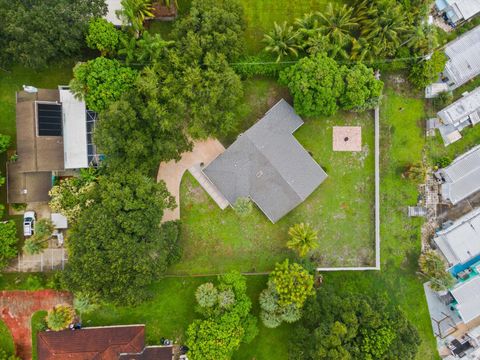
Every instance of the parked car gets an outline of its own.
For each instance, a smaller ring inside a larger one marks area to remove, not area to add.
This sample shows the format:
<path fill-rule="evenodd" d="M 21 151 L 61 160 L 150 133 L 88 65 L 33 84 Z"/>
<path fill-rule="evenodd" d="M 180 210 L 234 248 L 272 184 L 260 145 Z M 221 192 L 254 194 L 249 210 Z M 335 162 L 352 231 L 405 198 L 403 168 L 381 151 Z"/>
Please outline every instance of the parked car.
<path fill-rule="evenodd" d="M 24 227 L 24 236 L 27 237 L 33 235 L 34 231 L 35 223 L 36 219 L 35 212 L 33 211 L 26 211 L 24 214 L 23 229 Z"/>

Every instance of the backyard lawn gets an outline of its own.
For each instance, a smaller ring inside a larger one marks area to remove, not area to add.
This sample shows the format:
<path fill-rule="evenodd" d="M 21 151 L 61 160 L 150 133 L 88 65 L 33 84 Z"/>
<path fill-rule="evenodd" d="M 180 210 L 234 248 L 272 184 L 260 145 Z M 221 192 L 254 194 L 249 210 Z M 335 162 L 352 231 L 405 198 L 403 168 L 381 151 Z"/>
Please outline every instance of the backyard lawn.
<path fill-rule="evenodd" d="M 213 274 L 235 269 L 245 272 L 262 272 L 272 270 L 275 263 L 292 254 L 285 246 L 288 228 L 296 223 L 307 222 L 319 231 L 319 246 L 313 256 L 318 266 L 372 266 L 374 261 L 374 144 L 373 113 L 340 113 L 331 117 L 306 120 L 304 125 L 295 133 L 295 137 L 324 169 L 329 176 L 310 197 L 276 224 L 272 224 L 258 208 L 245 218 L 241 218 L 230 208 L 222 211 L 190 174 L 185 175 L 181 187 L 181 245 L 184 257 L 168 271 L 173 274 Z M 332 147 L 332 128 L 336 125 L 362 126 L 362 152 L 333 152 Z M 248 87 L 255 86 L 257 81 L 264 94 L 257 92 L 254 103 L 249 107 L 259 118 L 271 105 L 280 99 L 282 90 L 271 80 L 251 80 Z"/>

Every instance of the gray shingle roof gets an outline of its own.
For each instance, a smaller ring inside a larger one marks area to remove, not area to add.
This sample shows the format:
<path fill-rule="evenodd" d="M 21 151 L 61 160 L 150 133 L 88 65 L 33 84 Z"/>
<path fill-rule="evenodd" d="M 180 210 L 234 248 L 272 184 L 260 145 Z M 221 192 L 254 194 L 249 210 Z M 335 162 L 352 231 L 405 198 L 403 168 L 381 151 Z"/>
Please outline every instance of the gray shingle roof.
<path fill-rule="evenodd" d="M 480 26 L 479 25 L 445 46 L 445 53 L 449 59 L 446 64 L 444 74 L 454 84 L 450 86 L 451 89 L 455 89 L 480 74 Z"/>
<path fill-rule="evenodd" d="M 436 174 L 441 177 L 444 181 L 441 187 L 441 190 L 443 198 L 448 200 L 455 204 L 466 198 L 476 192 L 480 190 L 480 146 L 477 146 L 461 156 L 457 158 L 447 167 L 439 170 Z"/>
<path fill-rule="evenodd" d="M 303 121 L 286 101 L 282 99 L 267 112 L 263 118 L 239 137 L 224 153 L 220 155 L 202 171 L 206 174 L 232 206 L 239 197 L 250 197 L 272 222 L 276 222 L 303 201 L 326 179 L 327 175 L 291 134 L 302 125 Z"/>

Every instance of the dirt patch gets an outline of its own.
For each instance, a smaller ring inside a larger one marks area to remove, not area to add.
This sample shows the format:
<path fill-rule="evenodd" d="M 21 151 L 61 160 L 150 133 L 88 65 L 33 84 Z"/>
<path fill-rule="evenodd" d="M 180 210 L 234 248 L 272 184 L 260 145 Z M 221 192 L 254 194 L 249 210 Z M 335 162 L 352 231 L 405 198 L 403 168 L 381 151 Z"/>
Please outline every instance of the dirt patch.
<path fill-rule="evenodd" d="M 41 310 L 47 310 L 58 304 L 64 303 L 71 304 L 73 299 L 72 294 L 64 291 L 44 290 L 38 291 L 0 291 L 0 310 L 2 319 L 10 330 L 14 341 L 17 355 L 24 360 L 29 360 L 32 358 L 31 329 L 31 317 L 34 312 Z"/>

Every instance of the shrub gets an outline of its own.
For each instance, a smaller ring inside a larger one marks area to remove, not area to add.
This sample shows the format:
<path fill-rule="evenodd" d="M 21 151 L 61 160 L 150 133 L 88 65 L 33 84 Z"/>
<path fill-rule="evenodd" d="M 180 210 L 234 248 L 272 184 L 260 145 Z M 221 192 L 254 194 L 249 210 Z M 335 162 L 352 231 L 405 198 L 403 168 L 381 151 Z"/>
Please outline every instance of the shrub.
<path fill-rule="evenodd" d="M 253 208 L 253 207 L 252 203 L 250 199 L 246 197 L 239 197 L 235 202 L 233 208 L 236 213 L 240 216 L 243 217 L 247 216 L 252 212 Z"/>
<path fill-rule="evenodd" d="M 217 304 L 218 298 L 218 291 L 213 283 L 208 282 L 199 286 L 195 292 L 195 296 L 198 303 L 201 307 L 208 307 L 206 308 L 212 307 Z"/>
<path fill-rule="evenodd" d="M 59 331 L 68 328 L 71 323 L 73 323 L 75 312 L 71 306 L 63 304 L 64 305 L 58 305 L 49 311 L 46 317 L 46 321 L 48 328 L 54 331 Z"/>
<path fill-rule="evenodd" d="M 232 68 L 243 78 L 250 78 L 256 76 L 264 76 L 274 78 L 276 79 L 281 71 L 287 67 L 287 65 L 279 63 L 274 62 L 271 58 L 265 56 L 257 55 L 252 56 L 248 56 L 244 57 L 237 62 L 232 65 Z"/>

